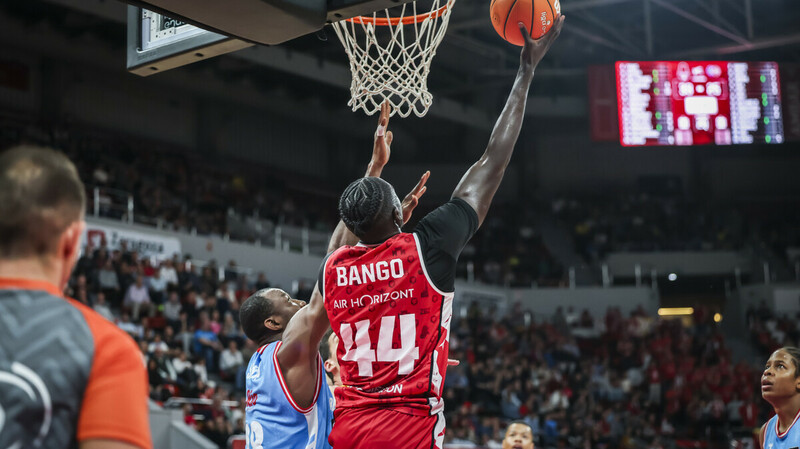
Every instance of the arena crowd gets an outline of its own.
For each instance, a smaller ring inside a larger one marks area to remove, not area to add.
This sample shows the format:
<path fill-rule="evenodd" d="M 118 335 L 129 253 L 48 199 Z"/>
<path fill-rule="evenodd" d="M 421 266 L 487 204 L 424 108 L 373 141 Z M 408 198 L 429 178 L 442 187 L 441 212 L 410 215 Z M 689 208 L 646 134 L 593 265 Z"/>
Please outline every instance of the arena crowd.
<path fill-rule="evenodd" d="M 518 305 L 501 315 L 471 304 L 465 317 L 453 322 L 450 355 L 462 364 L 448 369 L 446 380 L 447 442 L 450 447 L 497 447 L 508 422 L 521 419 L 531 424 L 539 447 L 648 447 L 673 447 L 681 441 L 704 441 L 717 448 L 737 429 L 754 429 L 768 416 L 758 390 L 759 370 L 734 360 L 709 310 L 697 308 L 692 324 L 650 316 L 640 308 L 626 315 L 613 307 L 603 316 L 593 316 L 586 310 L 561 309 L 553 316 L 541 316 Z M 150 399 L 169 406 L 183 406 L 186 421 L 223 447 L 230 436 L 243 433 L 244 367 L 256 348 L 243 334 L 237 318 L 240 305 L 252 292 L 271 285 L 263 272 L 251 280 L 231 269 L 220 269 L 212 265 L 199 270 L 186 255 L 156 262 L 130 251 L 95 248 L 85 252 L 71 280 L 68 294 L 89 305 L 130 334 L 138 343 L 150 377 Z M 799 332 L 790 320 L 779 320 L 762 310 L 751 310 L 750 323 L 754 340 L 765 354 L 783 343 L 796 341 Z"/>

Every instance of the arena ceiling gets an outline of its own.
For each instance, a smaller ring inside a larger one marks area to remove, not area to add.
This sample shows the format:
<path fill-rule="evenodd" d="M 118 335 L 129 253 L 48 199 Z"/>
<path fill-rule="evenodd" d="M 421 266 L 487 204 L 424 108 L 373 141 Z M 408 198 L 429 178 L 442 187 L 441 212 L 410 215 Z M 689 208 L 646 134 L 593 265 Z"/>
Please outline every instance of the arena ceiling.
<path fill-rule="evenodd" d="M 562 0 L 562 10 L 569 18 L 561 37 L 538 71 L 533 95 L 586 101 L 586 67 L 595 64 L 610 64 L 618 60 L 689 59 L 775 60 L 781 62 L 800 62 L 800 0 Z M 436 98 L 452 100 L 451 111 L 480 114 L 474 109 L 502 104 L 518 64 L 519 50 L 503 41 L 494 31 L 488 17 L 488 1 L 460 0 L 456 3 L 448 32 L 433 63 L 429 84 Z M 333 108 L 340 108 L 348 97 L 349 74 L 343 49 L 329 26 L 323 32 L 302 37 L 280 46 L 239 52 L 178 69 L 186 71 L 210 71 L 221 80 L 284 90 L 299 98 L 314 97 Z M 125 8 L 122 3 L 106 0 L 39 0 L 28 2 L 6 2 L 0 5 L 0 18 L 21 23 L 31 29 L 52 28 L 69 40 L 98 42 L 118 53 L 120 67 L 124 64 L 125 40 Z"/>

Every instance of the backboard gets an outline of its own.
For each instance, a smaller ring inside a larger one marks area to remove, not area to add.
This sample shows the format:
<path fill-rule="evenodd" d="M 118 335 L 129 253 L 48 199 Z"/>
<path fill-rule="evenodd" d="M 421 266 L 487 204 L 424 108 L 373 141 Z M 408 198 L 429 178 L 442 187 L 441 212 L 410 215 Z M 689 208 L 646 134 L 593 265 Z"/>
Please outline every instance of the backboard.
<path fill-rule="evenodd" d="M 404 4 L 412 0 L 228 0 L 221 2 L 217 0 L 129 0 L 127 40 L 127 68 L 131 72 L 142 76 L 146 76 L 244 48 L 254 44 L 277 45 L 290 40 L 322 29 L 326 24 Z"/>
<path fill-rule="evenodd" d="M 202 29 L 178 19 L 173 19 L 155 12 L 134 6 L 128 6 L 127 29 L 127 69 L 134 74 L 146 76 L 251 46 L 251 43 Z"/>

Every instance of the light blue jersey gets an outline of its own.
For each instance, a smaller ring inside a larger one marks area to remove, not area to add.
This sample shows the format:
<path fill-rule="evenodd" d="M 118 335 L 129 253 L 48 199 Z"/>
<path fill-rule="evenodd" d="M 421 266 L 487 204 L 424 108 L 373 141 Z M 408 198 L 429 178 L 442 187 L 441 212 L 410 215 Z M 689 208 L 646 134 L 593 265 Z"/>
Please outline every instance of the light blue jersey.
<path fill-rule="evenodd" d="M 246 425 L 247 449 L 331 449 L 327 439 L 332 427 L 334 399 L 324 379 L 323 369 L 321 361 L 318 373 L 317 389 L 312 406 L 306 409 L 299 407 L 290 394 L 282 375 L 276 355 L 282 342 L 274 342 L 260 348 L 251 358 L 247 368 L 246 384 L 247 392 Z"/>
<path fill-rule="evenodd" d="M 800 447 L 800 427 L 797 423 L 800 412 L 784 433 L 778 434 L 778 417 L 776 414 L 767 424 L 764 431 L 764 444 L 763 449 L 791 449 Z"/>

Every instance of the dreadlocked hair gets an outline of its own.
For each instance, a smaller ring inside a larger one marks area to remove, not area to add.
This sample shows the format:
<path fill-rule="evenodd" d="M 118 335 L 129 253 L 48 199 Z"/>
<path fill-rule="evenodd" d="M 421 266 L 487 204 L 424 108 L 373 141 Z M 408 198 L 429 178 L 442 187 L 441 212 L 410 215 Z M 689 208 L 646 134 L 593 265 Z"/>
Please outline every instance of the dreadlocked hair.
<path fill-rule="evenodd" d="M 795 378 L 800 377 L 800 348 L 788 346 L 778 349 L 785 352 L 789 354 L 792 360 L 792 364 L 794 365 L 795 371 Z"/>
<path fill-rule="evenodd" d="M 344 191 L 340 198 L 339 205 L 340 217 L 345 224 L 356 236 L 360 237 L 369 232 L 378 221 L 395 207 L 395 197 L 393 187 L 387 182 L 377 177 L 365 177 L 352 182 Z"/>

